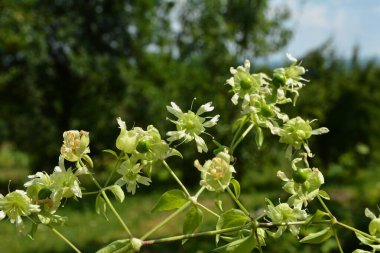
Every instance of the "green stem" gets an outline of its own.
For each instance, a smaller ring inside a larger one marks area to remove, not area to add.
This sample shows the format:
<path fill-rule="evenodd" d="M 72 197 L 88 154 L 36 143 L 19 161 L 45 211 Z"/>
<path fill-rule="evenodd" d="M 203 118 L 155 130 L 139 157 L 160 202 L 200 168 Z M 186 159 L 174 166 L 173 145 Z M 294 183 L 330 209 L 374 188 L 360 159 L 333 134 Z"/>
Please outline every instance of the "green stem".
<path fill-rule="evenodd" d="M 82 196 L 90 195 L 94 195 L 99 194 L 99 191 L 94 191 L 90 192 L 86 192 L 82 193 Z"/>
<path fill-rule="evenodd" d="M 344 252 L 340 243 L 337 233 L 335 228 L 333 226 L 333 231 L 335 239 L 337 243 L 340 253 L 344 253 Z"/>
<path fill-rule="evenodd" d="M 206 211 L 218 218 L 220 217 L 219 215 L 210 209 L 198 202 L 197 200 L 200 194 L 204 191 L 206 187 L 204 186 L 201 187 L 201 188 L 195 195 L 192 199 L 194 204 L 201 208 L 202 208 Z"/>
<path fill-rule="evenodd" d="M 354 232 L 362 235 L 379 243 L 380 243 L 380 240 L 377 238 L 369 234 L 355 228 L 345 224 L 338 221 L 337 220 L 336 224 L 342 227 Z"/>
<path fill-rule="evenodd" d="M 118 213 L 109 199 L 106 193 L 102 188 L 96 179 L 91 173 L 90 176 L 91 178 L 95 184 L 99 189 L 100 190 L 103 197 L 109 207 L 117 219 L 123 227 L 131 239 L 133 236 L 128 227 Z"/>
<path fill-rule="evenodd" d="M 207 236 L 212 236 L 225 233 L 238 231 L 248 227 L 251 225 L 244 225 L 242 226 L 234 227 L 223 229 L 210 231 L 197 233 L 182 235 L 175 236 L 164 238 L 151 240 L 145 241 L 142 243 L 145 245 L 150 245 L 160 243 L 165 243 L 170 242 L 187 239 L 196 237 Z"/>
<path fill-rule="evenodd" d="M 296 225 L 305 225 L 309 223 L 306 221 L 296 221 L 294 222 L 271 222 L 263 223 L 261 222 L 257 224 L 257 227 L 263 228 L 267 228 L 283 226 Z M 321 221 L 317 221 L 311 223 L 313 224 L 331 224 L 331 220 L 323 220 Z"/>
<path fill-rule="evenodd" d="M 233 152 L 239 144 L 246 136 L 252 129 L 254 126 L 255 125 L 251 124 L 249 126 L 239 138 L 233 146 L 232 144 L 231 151 L 230 151 L 232 155 Z"/>
<path fill-rule="evenodd" d="M 120 164 L 121 159 L 118 156 L 118 158 L 115 165 L 107 179 L 104 185 L 104 188 L 108 186 L 109 183 L 113 176 Z"/>
<path fill-rule="evenodd" d="M 227 187 L 227 190 L 229 194 L 231 197 L 243 212 L 249 217 L 250 217 L 250 213 L 248 211 L 236 197 L 229 187 Z"/>
<path fill-rule="evenodd" d="M 237 129 L 231 142 L 230 148 L 231 152 L 232 155 L 233 151 L 232 153 L 233 150 L 232 148 L 234 145 L 236 140 L 245 124 L 246 124 L 247 118 L 246 116 L 243 120 L 243 121 L 240 125 L 238 129 Z"/>
<path fill-rule="evenodd" d="M 131 239 L 133 236 L 127 225 L 125 223 L 119 214 L 116 210 L 105 192 L 106 191 L 102 191 L 102 193 L 101 193 L 104 199 L 113 213 L 125 230 Z"/>
<path fill-rule="evenodd" d="M 54 228 L 50 226 L 47 226 L 58 236 L 73 249 L 75 252 L 80 253 L 82 252 L 69 240 L 62 234 L 57 230 Z"/>
<path fill-rule="evenodd" d="M 141 240 L 145 240 L 147 238 L 152 234 L 161 228 L 166 224 L 180 213 L 186 209 L 187 207 L 193 203 L 190 199 L 187 203 L 186 203 L 181 207 L 174 212 L 164 220 L 149 231 L 144 235 L 141 238 Z"/>
<path fill-rule="evenodd" d="M 184 185 L 176 175 L 170 167 L 166 162 L 167 161 L 163 160 L 163 163 L 165 167 L 169 172 L 171 175 L 177 182 L 183 190 L 187 196 L 187 197 L 191 198 L 191 195 L 190 194 Z"/>
<path fill-rule="evenodd" d="M 335 218 L 327 206 L 324 202 L 322 198 L 318 195 L 317 196 L 317 197 L 319 201 L 325 210 L 329 215 L 331 219 L 336 220 Z"/>

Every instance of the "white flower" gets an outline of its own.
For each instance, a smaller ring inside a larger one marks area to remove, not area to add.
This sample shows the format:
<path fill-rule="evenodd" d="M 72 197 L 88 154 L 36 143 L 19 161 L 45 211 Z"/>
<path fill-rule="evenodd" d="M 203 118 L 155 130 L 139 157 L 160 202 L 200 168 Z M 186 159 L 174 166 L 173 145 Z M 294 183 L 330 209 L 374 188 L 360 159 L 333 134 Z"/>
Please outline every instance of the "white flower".
<path fill-rule="evenodd" d="M 208 149 L 203 139 L 199 135 L 205 132 L 205 128 L 209 128 L 215 126 L 219 119 L 219 114 L 211 118 L 205 117 L 200 117 L 203 113 L 212 111 L 214 108 L 211 102 L 207 103 L 203 105 L 198 109 L 196 113 L 189 110 L 187 113 L 182 112 L 182 110 L 173 102 L 171 102 L 171 106 L 167 106 L 167 110 L 179 119 L 170 121 L 177 125 L 177 131 L 170 131 L 166 134 L 169 136 L 168 141 L 170 142 L 182 139 L 186 143 L 195 140 L 197 147 L 198 152 L 206 151 L 207 153 Z"/>

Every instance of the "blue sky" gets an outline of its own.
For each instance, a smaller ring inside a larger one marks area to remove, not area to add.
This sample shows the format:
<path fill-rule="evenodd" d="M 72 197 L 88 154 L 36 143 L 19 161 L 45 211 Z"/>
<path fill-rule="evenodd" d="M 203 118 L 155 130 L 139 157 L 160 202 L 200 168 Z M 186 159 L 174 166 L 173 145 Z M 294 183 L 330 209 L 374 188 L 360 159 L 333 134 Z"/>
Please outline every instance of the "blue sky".
<path fill-rule="evenodd" d="M 278 7 L 285 5 L 289 6 L 292 12 L 292 17 L 288 25 L 294 33 L 291 42 L 279 53 L 272 58 L 281 58 L 287 52 L 293 54 L 296 58 L 317 47 L 329 39 L 332 39 L 332 45 L 339 55 L 345 57 L 351 57 L 353 46 L 358 45 L 360 49 L 360 57 L 364 59 L 371 58 L 375 58 L 380 59 L 380 0 L 270 0 L 271 5 Z"/>

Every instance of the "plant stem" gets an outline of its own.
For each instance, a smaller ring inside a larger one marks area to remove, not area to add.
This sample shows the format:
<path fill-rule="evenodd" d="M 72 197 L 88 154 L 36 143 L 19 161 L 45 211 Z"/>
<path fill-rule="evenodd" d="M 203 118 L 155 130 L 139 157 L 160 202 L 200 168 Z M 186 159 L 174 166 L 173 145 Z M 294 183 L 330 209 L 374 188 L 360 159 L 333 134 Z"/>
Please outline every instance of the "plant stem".
<path fill-rule="evenodd" d="M 239 144 L 246 136 L 252 129 L 254 125 L 252 124 L 249 125 L 249 126 L 239 138 L 232 146 L 231 149 L 230 153 L 231 151 L 231 155 L 233 152 Z"/>
<path fill-rule="evenodd" d="M 176 216 L 188 207 L 193 202 L 190 200 L 181 207 L 174 212 L 164 220 L 153 228 L 140 238 L 141 240 L 145 240 L 147 238 L 152 234 L 162 227 Z"/>
<path fill-rule="evenodd" d="M 344 252 L 340 243 L 336 230 L 334 227 L 332 227 L 335 239 L 337 243 L 340 253 L 344 253 Z"/>
<path fill-rule="evenodd" d="M 242 204 L 236 197 L 229 187 L 227 187 L 227 190 L 229 194 L 231 197 L 243 212 L 249 217 L 250 217 L 250 213 L 247 210 Z"/>
<path fill-rule="evenodd" d="M 115 165 L 107 179 L 104 185 L 104 188 L 108 186 L 109 183 L 113 176 L 120 164 L 121 159 L 118 156 L 118 158 Z"/>
<path fill-rule="evenodd" d="M 82 193 L 82 196 L 91 195 L 95 195 L 99 193 L 99 191 L 94 191 L 90 192 L 86 192 Z"/>
<path fill-rule="evenodd" d="M 191 198 L 191 195 L 190 194 L 184 185 L 176 175 L 170 167 L 166 162 L 167 161 L 163 160 L 163 163 L 165 167 L 169 172 L 172 176 L 177 182 L 183 190 L 187 196 L 187 197 Z"/>
<path fill-rule="evenodd" d="M 338 221 L 337 220 L 336 224 L 345 228 L 349 230 L 362 235 L 379 243 L 380 243 L 380 240 L 377 238 L 369 234 L 357 229 L 346 224 L 342 223 Z"/>
<path fill-rule="evenodd" d="M 206 211 L 218 218 L 220 217 L 219 215 L 210 209 L 198 202 L 198 200 L 197 200 L 200 194 L 204 191 L 205 187 L 206 186 L 202 186 L 198 192 L 194 195 L 194 198 L 192 198 L 194 204 L 201 208 L 202 208 Z"/>
<path fill-rule="evenodd" d="M 213 236 L 219 234 L 230 232 L 238 231 L 248 227 L 251 225 L 244 225 L 242 226 L 234 227 L 223 229 L 210 231 L 197 233 L 182 235 L 175 236 L 164 238 L 151 240 L 145 241 L 142 243 L 145 245 L 149 245 L 153 244 L 171 242 L 186 239 L 203 236 Z"/>
<path fill-rule="evenodd" d="M 259 238 L 258 236 L 257 229 L 255 229 L 254 232 L 255 236 L 258 246 L 259 252 L 262 253 L 263 253 Z"/>
<path fill-rule="evenodd" d="M 114 214 L 115 216 L 123 227 L 131 239 L 133 236 L 128 227 L 123 220 L 119 214 L 116 210 L 105 192 L 106 191 L 102 191 L 102 195 L 109 207 Z"/>
<path fill-rule="evenodd" d="M 257 227 L 264 228 L 277 227 L 281 226 L 296 225 L 305 225 L 308 223 L 305 221 L 297 221 L 293 222 L 274 222 L 262 223 L 258 223 Z M 321 220 L 323 221 L 317 221 L 311 223 L 313 224 L 329 224 L 332 222 L 329 220 Z"/>
<path fill-rule="evenodd" d="M 100 190 L 103 197 L 109 207 L 113 213 L 125 230 L 130 238 L 133 238 L 133 236 L 128 227 L 118 213 L 109 199 L 106 193 L 102 188 L 96 179 L 91 173 L 90 176 L 95 184 L 99 189 Z"/>
<path fill-rule="evenodd" d="M 319 201 L 325 210 L 329 215 L 331 219 L 335 219 L 335 218 L 329 209 L 324 202 L 322 198 L 318 195 L 317 196 L 317 197 Z"/>
<path fill-rule="evenodd" d="M 246 123 L 247 117 L 244 117 L 243 121 L 240 125 L 238 129 L 237 129 L 231 142 L 230 149 L 231 155 L 233 152 L 233 147 L 237 138 L 239 135 L 242 129 Z"/>
<path fill-rule="evenodd" d="M 67 243 L 75 252 L 80 253 L 82 252 L 69 240 L 62 234 L 57 230 L 51 226 L 47 226 L 57 235 L 66 243 Z"/>

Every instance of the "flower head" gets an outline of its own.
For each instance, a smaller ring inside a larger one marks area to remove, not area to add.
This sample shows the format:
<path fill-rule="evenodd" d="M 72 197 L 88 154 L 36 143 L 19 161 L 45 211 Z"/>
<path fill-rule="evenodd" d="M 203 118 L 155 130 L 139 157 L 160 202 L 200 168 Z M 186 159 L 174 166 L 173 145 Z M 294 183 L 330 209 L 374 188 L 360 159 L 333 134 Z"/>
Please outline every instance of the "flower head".
<path fill-rule="evenodd" d="M 238 98 L 244 98 L 244 96 L 255 93 L 259 93 L 260 89 L 268 84 L 269 77 L 262 73 L 256 74 L 250 74 L 250 64 L 249 60 L 245 60 L 244 65 L 242 66 L 238 66 L 236 69 L 231 67 L 230 71 L 233 76 L 226 81 L 232 88 L 234 95 L 231 99 L 235 106 L 238 102 Z"/>
<path fill-rule="evenodd" d="M 88 146 L 89 144 L 89 133 L 85 131 L 69 130 L 71 131 L 68 131 L 64 132 L 63 137 L 64 139 L 63 144 L 61 148 L 61 153 L 64 158 L 69 161 L 74 162 L 78 161 L 84 156 L 89 153 L 90 153 L 90 150 Z"/>
<path fill-rule="evenodd" d="M 151 182 L 151 179 L 147 177 L 140 175 L 142 167 L 139 163 L 132 163 L 131 160 L 127 160 L 122 163 L 119 170 L 116 172 L 123 176 L 114 183 L 118 185 L 122 186 L 126 184 L 127 186 L 127 191 L 133 193 L 131 194 L 135 194 L 136 190 L 137 187 L 138 189 L 138 183 L 149 186 Z"/>
<path fill-rule="evenodd" d="M 276 206 L 275 207 L 271 201 L 267 199 L 268 204 L 266 212 L 268 218 L 270 218 L 272 222 L 285 222 L 283 223 L 293 222 L 301 220 L 305 220 L 307 218 L 307 214 L 305 210 L 301 210 L 301 209 L 297 207 L 293 208 L 290 207 L 288 203 L 282 203 Z M 299 225 L 290 225 L 286 226 L 279 226 L 276 232 L 274 233 L 268 233 L 271 235 L 276 238 L 277 238 L 288 228 L 293 235 L 297 236 L 299 232 L 300 228 Z"/>
<path fill-rule="evenodd" d="M 232 175 L 235 171 L 234 167 L 230 164 L 231 158 L 229 154 L 225 151 L 219 153 L 211 160 L 206 161 L 203 166 L 202 166 L 197 159 L 194 163 L 194 165 L 201 173 L 201 180 L 200 184 L 205 187 L 210 191 L 215 191 L 220 192 L 225 190 L 229 185 L 232 178 Z"/>
<path fill-rule="evenodd" d="M 205 132 L 205 128 L 208 128 L 216 125 L 219 119 L 219 115 L 217 115 L 208 120 L 208 118 L 203 117 L 199 116 L 203 114 L 203 113 L 212 111 L 214 108 L 211 102 L 207 103 L 203 105 L 198 109 L 196 113 L 189 110 L 187 113 L 182 112 L 182 110 L 173 102 L 171 102 L 171 106 L 167 106 L 167 110 L 179 119 L 170 121 L 177 125 L 177 131 L 170 131 L 166 134 L 169 136 L 168 141 L 170 142 L 182 139 L 186 143 L 191 141 L 195 139 L 197 145 L 197 149 L 200 153 L 203 151 L 207 153 L 208 149 L 203 139 L 199 135 Z"/>
<path fill-rule="evenodd" d="M 11 223 L 15 223 L 18 230 L 20 232 L 24 231 L 24 226 L 22 216 L 28 216 L 35 212 L 41 212 L 39 205 L 32 204 L 32 202 L 25 191 L 19 190 L 15 190 L 15 191 L 8 193 L 6 196 L 0 195 L 0 220 L 6 216 L 10 217 L 9 218 Z"/>

